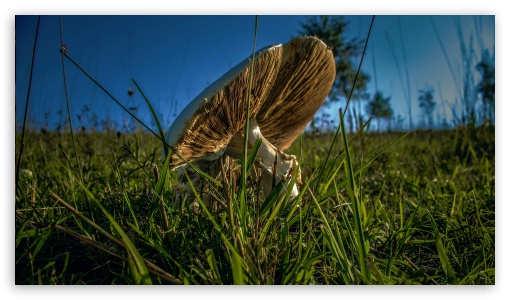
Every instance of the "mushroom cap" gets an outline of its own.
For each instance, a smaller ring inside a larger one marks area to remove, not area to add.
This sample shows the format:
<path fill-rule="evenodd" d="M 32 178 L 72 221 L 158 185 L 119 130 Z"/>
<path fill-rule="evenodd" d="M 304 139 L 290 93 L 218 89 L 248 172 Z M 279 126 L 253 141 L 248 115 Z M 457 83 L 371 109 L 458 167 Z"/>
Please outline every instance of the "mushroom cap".
<path fill-rule="evenodd" d="M 250 106 L 250 118 L 255 118 L 259 124 L 262 133 L 268 141 L 282 151 L 288 148 L 312 118 L 327 96 L 335 78 L 335 64 L 332 52 L 322 41 L 315 37 L 297 37 L 285 44 L 266 47 L 256 52 L 255 56 Z M 214 82 L 186 106 L 169 128 L 166 140 L 188 162 L 201 158 L 207 160 L 215 160 L 223 154 L 232 137 L 244 127 L 245 122 L 252 61 L 251 55 Z M 185 163 L 173 153 L 170 163 L 170 168 L 177 168 Z"/>
<path fill-rule="evenodd" d="M 315 37 L 305 36 L 293 39 L 284 45 L 282 61 L 276 80 L 268 96 L 264 101 L 256 117 L 258 123 L 263 136 L 281 151 L 285 151 L 306 127 L 325 100 L 335 79 L 336 71 L 334 56 L 331 50 L 319 39 Z"/>

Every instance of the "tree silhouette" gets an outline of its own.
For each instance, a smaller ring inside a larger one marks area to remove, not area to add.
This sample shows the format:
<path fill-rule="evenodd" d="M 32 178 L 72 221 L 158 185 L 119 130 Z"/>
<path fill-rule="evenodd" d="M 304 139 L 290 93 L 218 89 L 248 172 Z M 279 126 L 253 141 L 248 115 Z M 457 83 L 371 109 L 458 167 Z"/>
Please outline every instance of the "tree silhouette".
<path fill-rule="evenodd" d="M 429 88 L 424 90 L 419 90 L 420 94 L 418 98 L 419 106 L 423 111 L 428 120 L 428 125 L 430 128 L 434 128 L 433 114 L 436 104 L 434 100 L 434 92 L 433 88 Z"/>
<path fill-rule="evenodd" d="M 367 114 L 371 116 L 377 120 L 377 127 L 379 132 L 381 132 L 381 127 L 380 123 L 381 119 L 391 120 L 393 115 L 393 111 L 390 103 L 391 97 L 384 98 L 382 92 L 377 91 L 371 101 L 368 102 L 365 108 Z"/>
<path fill-rule="evenodd" d="M 475 67 L 482 77 L 476 87 L 478 93 L 481 94 L 482 98 L 484 113 L 484 118 L 494 121 L 495 97 L 495 75 L 494 56 L 490 57 L 489 52 L 486 48 L 482 54 L 481 60 Z"/>
<path fill-rule="evenodd" d="M 339 101 L 343 98 L 347 100 L 357 72 L 357 67 L 353 63 L 354 58 L 362 53 L 363 45 L 364 41 L 355 38 L 348 40 L 344 35 L 345 30 L 349 23 L 344 20 L 342 16 L 319 16 L 309 18 L 306 23 L 301 23 L 302 30 L 298 33 L 306 35 L 316 36 L 332 49 L 335 58 L 336 66 L 336 76 L 335 81 L 329 95 L 329 101 Z M 370 79 L 368 74 L 360 71 L 356 80 L 355 91 L 363 91 Z"/>

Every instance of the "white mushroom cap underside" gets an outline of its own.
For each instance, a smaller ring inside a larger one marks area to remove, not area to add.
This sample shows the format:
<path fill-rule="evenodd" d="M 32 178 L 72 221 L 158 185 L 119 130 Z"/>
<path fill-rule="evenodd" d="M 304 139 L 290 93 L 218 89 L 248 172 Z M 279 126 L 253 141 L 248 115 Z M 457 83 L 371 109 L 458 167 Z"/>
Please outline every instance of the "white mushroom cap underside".
<path fill-rule="evenodd" d="M 174 146 L 187 161 L 201 157 L 208 156 L 212 159 L 216 158 L 225 148 L 233 134 L 238 131 L 243 124 L 248 88 L 247 82 L 252 61 L 251 55 L 214 82 L 187 105 L 172 124 L 167 134 L 166 140 L 169 145 Z M 282 44 L 263 48 L 255 53 L 255 67 L 252 94 L 251 111 L 256 111 L 258 104 L 268 93 L 274 81 L 282 55 Z M 172 157 L 171 166 L 175 168 L 185 163 L 176 157 Z M 214 124 L 220 128 L 209 128 L 211 121 L 207 119 L 215 119 L 219 121 L 227 122 L 227 124 Z M 201 144 L 190 145 L 182 141 L 197 143 L 197 139 L 203 140 Z M 226 114 L 222 106 L 229 106 Z M 199 133 L 200 131 L 208 133 L 209 137 Z M 224 115 L 218 114 L 219 109 L 223 111 Z"/>
<path fill-rule="evenodd" d="M 265 137 L 279 149 L 285 150 L 306 126 L 326 98 L 335 76 L 335 65 L 332 53 L 322 41 L 313 37 L 300 37 L 290 41 L 284 45 L 277 45 L 264 48 L 256 53 L 250 116 L 256 118 Z M 172 124 L 167 135 L 167 143 L 175 147 L 186 160 L 191 161 L 200 157 L 211 160 L 221 156 L 232 136 L 244 125 L 249 73 L 251 64 L 251 55 L 213 83 L 192 101 L 186 107 Z M 176 157 L 172 157 L 171 167 L 175 168 L 185 163 Z M 219 128 L 208 128 L 207 118 L 212 118 Z M 218 107 L 224 105 L 225 99 L 229 101 L 227 110 Z M 234 86 L 240 86 L 239 91 Z M 222 110 L 221 114 L 215 110 Z"/>

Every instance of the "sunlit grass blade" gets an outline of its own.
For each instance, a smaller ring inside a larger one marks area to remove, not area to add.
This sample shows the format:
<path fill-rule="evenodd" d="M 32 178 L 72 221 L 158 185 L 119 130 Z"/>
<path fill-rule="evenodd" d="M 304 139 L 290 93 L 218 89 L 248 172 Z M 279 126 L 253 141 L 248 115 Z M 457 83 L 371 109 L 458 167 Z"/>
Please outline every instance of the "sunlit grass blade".
<path fill-rule="evenodd" d="M 211 268 L 212 274 L 214 279 L 219 283 L 221 283 L 221 279 L 220 274 L 214 253 L 211 249 L 207 249 L 206 252 L 206 258 L 210 268 Z"/>
<path fill-rule="evenodd" d="M 329 179 L 328 179 L 324 185 L 323 184 L 322 191 L 323 191 L 327 190 L 331 184 L 337 177 L 338 172 L 343 168 L 343 164 L 345 163 L 345 159 L 343 160 L 342 160 L 334 170 L 333 173 L 328 176 Z"/>

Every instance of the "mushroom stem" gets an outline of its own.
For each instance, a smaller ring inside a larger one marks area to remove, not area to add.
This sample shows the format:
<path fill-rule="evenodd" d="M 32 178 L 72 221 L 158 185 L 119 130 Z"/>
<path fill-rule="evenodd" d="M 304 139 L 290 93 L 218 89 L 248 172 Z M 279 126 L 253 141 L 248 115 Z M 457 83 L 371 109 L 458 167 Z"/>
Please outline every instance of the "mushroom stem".
<path fill-rule="evenodd" d="M 295 155 L 289 155 L 279 150 L 264 137 L 261 132 L 258 124 L 255 119 L 250 119 L 249 122 L 248 139 L 249 147 L 251 150 L 257 139 L 261 139 L 262 143 L 258 151 L 256 165 L 263 169 L 262 178 L 262 183 L 265 196 L 267 197 L 272 190 L 273 178 L 276 178 L 276 183 L 290 178 L 295 168 L 299 168 Z M 236 159 L 242 159 L 244 138 L 242 132 L 240 131 L 234 135 L 224 153 Z M 296 197 L 299 192 L 295 183 L 292 187 L 291 197 Z M 298 172 L 297 182 L 300 182 L 300 172 Z"/>

